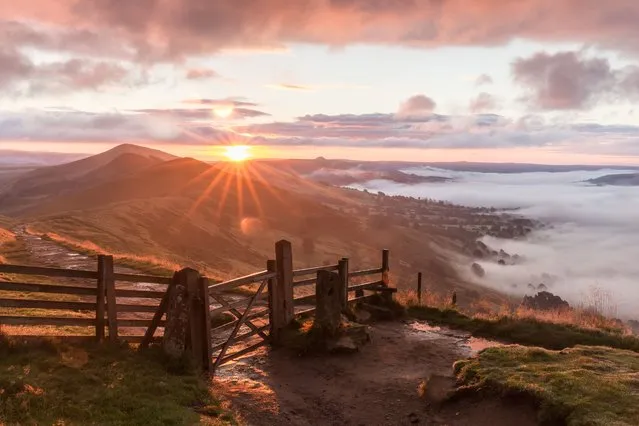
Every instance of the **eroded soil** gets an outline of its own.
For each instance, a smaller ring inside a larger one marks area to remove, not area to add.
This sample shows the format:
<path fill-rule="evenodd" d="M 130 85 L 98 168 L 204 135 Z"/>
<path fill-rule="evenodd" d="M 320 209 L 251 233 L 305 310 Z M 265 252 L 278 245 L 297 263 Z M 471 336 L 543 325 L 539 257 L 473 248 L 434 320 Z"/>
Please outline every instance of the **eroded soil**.
<path fill-rule="evenodd" d="M 390 322 L 377 324 L 371 327 L 372 342 L 355 354 L 336 356 L 310 356 L 300 357 L 284 350 L 262 351 L 221 367 L 212 385 L 221 389 L 240 416 L 249 425 L 467 425 L 510 425 L 525 426 L 537 424 L 535 410 L 530 406 L 492 399 L 467 400 L 440 407 L 420 395 L 419 388 L 421 383 L 432 375 L 452 377 L 452 364 L 458 359 L 470 356 L 475 351 L 496 343 L 472 339 L 466 335 L 416 322 Z"/>

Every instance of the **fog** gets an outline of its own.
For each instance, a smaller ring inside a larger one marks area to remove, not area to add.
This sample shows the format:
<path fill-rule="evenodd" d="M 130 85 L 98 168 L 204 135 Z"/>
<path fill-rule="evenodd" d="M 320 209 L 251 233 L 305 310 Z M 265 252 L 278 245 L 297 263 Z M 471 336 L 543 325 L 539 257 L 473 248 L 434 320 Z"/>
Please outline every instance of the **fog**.
<path fill-rule="evenodd" d="M 605 290 L 615 302 L 619 317 L 639 317 L 639 187 L 596 186 L 587 184 L 585 180 L 616 173 L 630 173 L 634 171 L 607 170 L 552 173 L 535 173 L 505 174 L 458 172 L 429 168 L 404 170 L 409 173 L 450 177 L 453 181 L 441 184 L 402 185 L 386 181 L 370 181 L 363 186 L 372 191 L 383 191 L 390 195 L 403 195 L 432 198 L 470 206 L 483 206 L 501 208 L 521 208 L 516 213 L 545 223 L 548 228 L 532 232 L 525 240 L 507 240 L 485 237 L 483 241 L 496 250 L 503 249 L 512 255 L 518 254 L 526 259 L 521 264 L 505 266 L 490 262 L 479 262 L 486 271 L 486 277 L 479 282 L 484 285 L 520 295 L 530 292 L 526 284 L 544 282 L 552 292 L 561 296 L 573 304 L 584 302 L 595 287 Z M 469 265 L 460 265 L 460 271 L 467 273 Z M 552 275 L 553 279 L 541 278 L 544 273 Z"/>

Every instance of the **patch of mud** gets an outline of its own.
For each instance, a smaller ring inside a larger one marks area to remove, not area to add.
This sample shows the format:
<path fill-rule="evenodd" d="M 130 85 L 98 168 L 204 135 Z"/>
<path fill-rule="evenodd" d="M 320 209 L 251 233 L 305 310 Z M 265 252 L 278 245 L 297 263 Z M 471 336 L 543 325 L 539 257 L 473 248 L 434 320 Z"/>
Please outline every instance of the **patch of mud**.
<path fill-rule="evenodd" d="M 247 424 L 260 426 L 281 424 L 292 425 L 445 425 L 468 424 L 493 426 L 512 423 L 486 422 L 480 417 L 474 418 L 474 423 L 463 423 L 470 419 L 462 408 L 457 412 L 436 408 L 420 395 L 420 385 L 433 376 L 442 377 L 445 382 L 453 382 L 452 365 L 456 360 L 473 355 L 479 344 L 466 334 L 415 321 L 410 323 L 392 322 L 375 324 L 371 328 L 372 342 L 355 355 L 326 357 L 314 356 L 301 357 L 284 350 L 263 350 L 222 366 L 217 373 L 214 386 L 220 388 Z M 515 422 L 519 425 L 528 426 L 527 422 Z M 469 406 L 467 410 L 480 410 Z"/>

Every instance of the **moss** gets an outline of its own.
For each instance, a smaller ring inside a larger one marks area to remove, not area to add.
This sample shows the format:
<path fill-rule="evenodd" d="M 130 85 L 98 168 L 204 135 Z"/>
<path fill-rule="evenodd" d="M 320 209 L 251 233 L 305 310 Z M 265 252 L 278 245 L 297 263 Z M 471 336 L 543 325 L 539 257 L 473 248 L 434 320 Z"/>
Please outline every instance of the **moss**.
<path fill-rule="evenodd" d="M 135 352 L 125 346 L 114 347 L 96 346 L 70 346 L 57 343 L 23 344 L 10 342 L 4 339 L 0 343 L 0 422 L 7 424 L 62 424 L 139 425 L 183 425 L 199 423 L 201 416 L 210 417 L 209 424 L 232 424 L 233 421 L 209 391 L 205 378 L 193 373 L 189 368 L 175 369 L 179 374 L 169 372 L 164 358 L 156 348 L 142 353 Z"/>
<path fill-rule="evenodd" d="M 418 307 L 409 307 L 407 312 L 409 316 L 436 324 L 464 330 L 470 332 L 473 336 L 497 339 L 505 342 L 542 347 L 549 349 L 562 349 L 579 345 L 606 346 L 639 352 L 639 339 L 633 336 L 629 336 L 598 330 L 580 328 L 576 326 L 565 324 L 558 324 L 529 319 L 503 317 L 495 320 L 469 317 L 453 309 L 441 309 L 422 306 Z"/>
<path fill-rule="evenodd" d="M 635 425 L 639 423 L 639 355 L 634 352 L 602 347 L 588 347 L 582 346 L 556 351 L 518 346 L 485 349 L 475 358 L 456 362 L 454 371 L 462 385 L 458 392 L 475 391 L 489 391 L 504 394 L 526 395 L 534 399 L 539 405 L 540 422 L 562 421 L 571 426 Z"/>

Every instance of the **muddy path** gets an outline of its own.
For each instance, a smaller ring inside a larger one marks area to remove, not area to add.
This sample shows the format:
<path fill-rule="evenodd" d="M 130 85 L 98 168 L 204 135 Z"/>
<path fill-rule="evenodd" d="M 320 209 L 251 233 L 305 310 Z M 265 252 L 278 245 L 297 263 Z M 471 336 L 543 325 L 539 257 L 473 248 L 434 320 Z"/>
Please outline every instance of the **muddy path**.
<path fill-rule="evenodd" d="M 390 322 L 371 325 L 372 342 L 355 355 L 300 357 L 282 350 L 261 351 L 221 367 L 213 385 L 220 389 L 247 425 L 371 425 L 510 425 L 525 426 L 537 424 L 532 407 L 492 400 L 464 401 L 439 408 L 422 397 L 419 392 L 420 383 L 432 375 L 448 377 L 452 384 L 452 364 L 457 360 L 471 356 L 478 350 L 497 343 L 474 339 L 461 333 L 429 326 L 419 322 Z"/>

